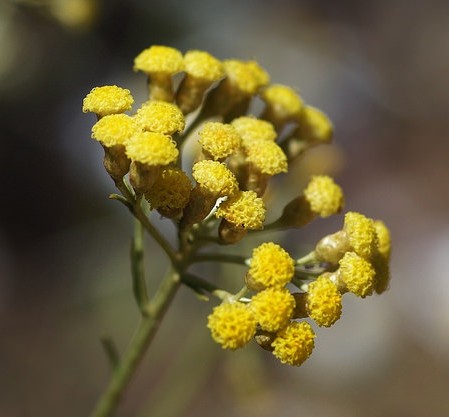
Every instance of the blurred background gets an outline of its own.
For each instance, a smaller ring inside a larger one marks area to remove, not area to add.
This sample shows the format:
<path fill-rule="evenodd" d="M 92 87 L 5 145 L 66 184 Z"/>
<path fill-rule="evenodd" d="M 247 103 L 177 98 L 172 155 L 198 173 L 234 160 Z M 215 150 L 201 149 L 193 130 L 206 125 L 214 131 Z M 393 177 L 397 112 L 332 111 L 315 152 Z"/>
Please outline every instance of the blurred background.
<path fill-rule="evenodd" d="M 3 0 L 0 4 L 0 159 L 2 200 L 0 222 L 0 417 L 88 416 L 110 373 L 98 338 L 104 334 L 113 337 L 122 352 L 133 332 L 138 318 L 131 291 L 128 254 L 133 221 L 122 206 L 106 198 L 115 188 L 103 169 L 101 147 L 89 138 L 94 115 L 81 113 L 82 98 L 96 85 L 116 84 L 131 90 L 138 102 L 146 95 L 145 77 L 132 71 L 133 57 L 152 44 L 170 45 L 183 50 L 204 49 L 220 58 L 256 59 L 270 73 L 272 81 L 294 86 L 308 103 L 318 107 L 332 117 L 336 130 L 334 146 L 317 149 L 302 158 L 288 180 L 286 201 L 295 194 L 295 175 L 330 172 L 345 189 L 347 209 L 385 220 L 394 238 L 391 291 L 361 301 L 345 295 L 343 318 L 330 329 L 317 329 L 316 348 L 311 358 L 300 368 L 285 367 L 254 344 L 238 352 L 224 352 L 211 339 L 205 324 L 212 304 L 199 302 L 189 290 L 182 288 L 142 366 L 120 406 L 116 416 L 279 416 L 347 417 L 356 416 L 449 416 L 449 287 L 448 283 L 449 215 L 449 77 L 449 2 L 441 0 L 339 1 L 312 0 L 240 1 L 173 0 L 155 1 L 133 0 Z M 325 234 L 336 231 L 342 223 L 341 215 L 276 238 L 292 253 L 298 254 Z M 148 239 L 148 268 L 155 278 L 164 272 L 156 246 Z M 217 270 L 210 266 L 202 272 L 207 279 L 226 271 L 238 284 L 244 272 L 240 269 Z M 172 234 L 168 221 L 158 225 Z"/>

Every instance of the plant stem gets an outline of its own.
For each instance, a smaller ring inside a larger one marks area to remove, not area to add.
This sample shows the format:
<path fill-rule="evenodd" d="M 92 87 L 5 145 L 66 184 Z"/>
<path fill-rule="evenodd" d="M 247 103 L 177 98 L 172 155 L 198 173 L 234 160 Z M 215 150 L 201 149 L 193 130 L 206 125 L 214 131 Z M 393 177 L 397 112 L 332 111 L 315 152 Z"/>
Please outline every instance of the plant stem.
<path fill-rule="evenodd" d="M 147 305 L 145 309 L 145 314 L 142 318 L 140 323 L 130 345 L 115 369 L 110 382 L 100 399 L 90 417 L 109 417 L 116 408 L 121 397 L 126 387 L 134 374 L 137 367 L 148 347 L 158 327 L 167 308 L 171 302 L 180 284 L 180 277 L 177 271 L 171 270 L 162 281 L 158 290 L 153 298 Z"/>
<path fill-rule="evenodd" d="M 190 264 L 202 262 L 217 262 L 232 263 L 242 265 L 246 265 L 246 259 L 248 258 L 238 255 L 227 254 L 213 253 L 206 253 L 202 254 L 197 254 L 190 259 Z"/>
<path fill-rule="evenodd" d="M 131 266 L 133 285 L 133 290 L 135 298 L 140 310 L 142 311 L 144 307 L 148 302 L 148 296 L 145 278 L 144 265 L 143 235 L 144 230 L 141 222 L 135 217 L 134 233 L 131 245 Z"/>

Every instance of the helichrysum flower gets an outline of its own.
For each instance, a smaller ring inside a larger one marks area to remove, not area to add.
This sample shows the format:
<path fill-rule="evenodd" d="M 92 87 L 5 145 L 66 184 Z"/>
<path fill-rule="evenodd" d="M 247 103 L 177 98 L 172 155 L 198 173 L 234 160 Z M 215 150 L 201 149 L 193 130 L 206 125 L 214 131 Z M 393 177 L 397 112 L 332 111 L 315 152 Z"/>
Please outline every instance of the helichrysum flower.
<path fill-rule="evenodd" d="M 298 119 L 303 107 L 303 102 L 299 95 L 291 88 L 287 86 L 278 84 L 274 84 L 267 87 L 262 91 L 261 96 L 267 105 L 267 109 L 265 112 L 265 116 L 276 124 L 282 124 L 287 121 Z"/>
<path fill-rule="evenodd" d="M 377 250 L 372 260 L 372 262 L 376 272 L 375 283 L 375 290 L 379 295 L 388 289 L 390 278 L 390 265 L 389 267 L 391 252 L 391 238 L 389 230 L 385 223 L 379 220 L 374 221 L 374 225 L 378 239 L 378 243 Z"/>
<path fill-rule="evenodd" d="M 209 155 L 213 160 L 224 159 L 236 151 L 241 146 L 241 137 L 235 128 L 231 125 L 218 122 L 206 122 L 198 133 L 200 137 L 199 142 L 208 157 Z"/>
<path fill-rule="evenodd" d="M 284 286 L 290 281 L 294 274 L 294 261 L 286 251 L 280 246 L 272 242 L 267 242 L 262 244 L 253 250 L 248 273 L 247 280 L 248 287 L 258 290 L 273 286 Z"/>
<path fill-rule="evenodd" d="M 314 348 L 314 342 L 315 334 L 311 326 L 306 322 L 297 322 L 293 321 L 280 331 L 277 333 L 276 337 L 272 343 L 273 353 L 282 363 L 294 366 L 300 366 L 311 354 Z"/>
<path fill-rule="evenodd" d="M 274 141 L 277 135 L 273 125 L 267 121 L 248 116 L 241 116 L 241 117 L 234 119 L 231 123 L 241 136 L 242 140 L 244 146 L 251 143 L 255 141 L 263 140 Z"/>
<path fill-rule="evenodd" d="M 91 112 L 95 113 L 100 117 L 102 117 L 110 114 L 123 113 L 131 108 L 134 100 L 129 90 L 114 85 L 110 86 L 95 87 L 90 92 L 83 100 L 83 105 L 82 109 L 84 113 Z"/>
<path fill-rule="evenodd" d="M 268 84 L 269 80 L 269 76 L 265 70 L 259 66 L 258 62 L 252 61 L 228 60 L 223 62 L 226 75 L 230 83 L 238 89 L 241 93 L 250 96 L 256 93 L 262 87 Z"/>
<path fill-rule="evenodd" d="M 167 167 L 169 168 L 164 168 L 149 191 L 145 195 L 152 208 L 164 211 L 165 212 L 184 208 L 189 200 L 192 185 L 188 177 L 185 172 L 178 168 Z"/>
<path fill-rule="evenodd" d="M 125 145 L 131 137 L 141 132 L 141 128 L 140 127 L 133 118 L 125 114 L 112 114 L 102 117 L 92 128 L 92 138 L 95 139 L 107 147 L 118 145 Z"/>
<path fill-rule="evenodd" d="M 192 169 L 192 173 L 193 177 L 202 189 L 208 193 L 218 197 L 227 196 L 231 196 L 238 191 L 238 183 L 233 173 L 221 162 L 209 160 L 205 160 L 195 163 Z"/>
<path fill-rule="evenodd" d="M 250 191 L 239 191 L 232 197 L 221 203 L 215 214 L 217 218 L 223 218 L 237 228 L 253 230 L 262 229 L 265 218 L 266 209 L 263 200 L 257 196 L 256 192 Z"/>
<path fill-rule="evenodd" d="M 247 305 L 240 302 L 235 302 L 231 303 L 225 302 L 214 308 L 212 313 L 208 317 L 208 322 L 207 327 L 211 330 L 212 338 L 225 349 L 235 350 L 244 346 L 250 341 L 255 334 L 256 330 L 256 321 L 252 312 Z"/>
<path fill-rule="evenodd" d="M 373 222 L 373 220 L 359 213 L 353 212 L 348 212 L 345 216 L 343 229 L 348 236 L 349 242 L 355 253 L 367 259 L 370 259 L 374 253 L 378 244 L 376 231 Z"/>
<path fill-rule="evenodd" d="M 333 126 L 330 120 L 323 112 L 316 108 L 311 106 L 304 106 L 300 115 L 298 130 L 301 139 L 314 143 L 326 143 L 332 140 L 333 133 Z"/>
<path fill-rule="evenodd" d="M 261 329 L 270 332 L 276 332 L 287 325 L 292 317 L 295 306 L 295 299 L 288 289 L 279 287 L 270 287 L 260 292 L 253 296 L 249 305 L 254 314 L 254 316 Z"/>
<path fill-rule="evenodd" d="M 375 220 L 373 223 L 376 232 L 377 238 L 378 245 L 377 243 L 377 252 L 387 259 L 389 259 L 391 254 L 391 237 L 390 232 L 388 228 L 383 221 Z"/>
<path fill-rule="evenodd" d="M 187 75 L 203 82 L 211 83 L 224 77 L 225 74 L 222 62 L 207 52 L 198 50 L 190 50 L 185 53 L 184 58 L 184 69 Z"/>
<path fill-rule="evenodd" d="M 330 327 L 340 318 L 342 310 L 342 297 L 336 285 L 326 276 L 322 275 L 308 285 L 306 300 L 306 310 L 310 318 L 312 318 L 319 326 Z"/>
<path fill-rule="evenodd" d="M 181 111 L 176 105 L 162 101 L 148 101 L 139 108 L 135 116 L 134 115 L 136 121 L 141 127 L 144 130 L 163 134 L 170 135 L 176 132 L 182 132 L 185 126 L 185 121 L 184 116 Z"/>
<path fill-rule="evenodd" d="M 179 153 L 175 143 L 173 141 L 169 136 L 153 132 L 142 132 L 132 137 L 126 144 L 126 155 L 132 160 L 146 165 L 155 166 L 164 166 L 174 162 L 177 158 Z"/>
<path fill-rule="evenodd" d="M 344 203 L 343 193 L 341 187 L 335 183 L 333 179 L 325 175 L 320 175 L 318 176 L 313 176 L 311 180 L 304 191 L 304 196 L 309 203 L 312 211 L 323 217 L 327 217 L 337 213 L 341 210 Z"/>
<path fill-rule="evenodd" d="M 142 51 L 134 60 L 134 69 L 135 71 L 139 70 L 148 74 L 160 73 L 173 74 L 180 72 L 184 69 L 184 62 L 182 54 L 180 51 L 174 48 L 165 46 L 154 45 Z"/>
<path fill-rule="evenodd" d="M 346 252 L 342 259 L 338 262 L 340 266 L 338 272 L 339 277 L 344 283 L 350 292 L 362 298 L 372 294 L 375 281 L 375 270 L 370 262 L 353 252 Z"/>
<path fill-rule="evenodd" d="M 245 151 L 247 155 L 246 160 L 261 173 L 271 176 L 288 171 L 287 157 L 279 146 L 275 142 L 267 141 L 258 141 L 245 144 Z"/>

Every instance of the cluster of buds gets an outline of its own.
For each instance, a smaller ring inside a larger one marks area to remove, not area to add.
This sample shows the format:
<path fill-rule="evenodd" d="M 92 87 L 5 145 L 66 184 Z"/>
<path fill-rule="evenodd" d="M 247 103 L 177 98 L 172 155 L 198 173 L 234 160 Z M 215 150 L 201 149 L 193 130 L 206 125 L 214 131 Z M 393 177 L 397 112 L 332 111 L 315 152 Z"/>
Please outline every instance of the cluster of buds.
<path fill-rule="evenodd" d="M 95 87 L 83 100 L 83 111 L 96 113 L 98 119 L 92 129 L 92 137 L 101 143 L 105 151 L 104 166 L 130 207 L 146 206 L 173 221 L 178 229 L 179 247 L 172 259 L 184 283 L 200 293 L 209 292 L 219 297 L 222 301 L 208 317 L 208 325 L 214 340 L 226 349 L 240 348 L 254 338 L 261 347 L 272 352 L 281 362 L 298 366 L 309 357 L 314 347 L 315 336 L 311 323 L 328 328 L 339 319 L 342 309 L 342 294 L 350 292 L 360 297 L 382 292 L 388 287 L 390 247 L 389 231 L 384 224 L 354 212 L 347 212 L 342 230 L 321 240 L 311 253 L 296 260 L 275 242 L 266 242 L 254 249 L 251 258 L 229 256 L 199 251 L 211 244 L 231 245 L 261 231 L 303 227 L 317 217 L 326 217 L 340 213 L 344 205 L 342 188 L 326 175 L 313 176 L 301 193 L 288 202 L 276 220 L 270 224 L 265 224 L 267 208 L 265 201 L 271 177 L 286 173 L 300 154 L 316 145 L 331 142 L 333 126 L 325 114 L 304 102 L 297 92 L 285 85 L 271 84 L 268 73 L 255 61 L 227 60 L 221 61 L 204 51 L 189 51 L 184 54 L 169 46 L 152 46 L 135 57 L 134 69 L 147 75 L 149 98 L 133 114 L 129 114 L 134 100 L 129 90 L 115 86 Z M 231 259 L 249 268 L 240 291 L 233 295 L 188 272 L 190 265 L 206 259 L 225 262 Z M 198 151 L 189 161 L 186 143 L 195 141 Z M 261 114 L 250 114 L 256 100 L 263 104 Z"/>

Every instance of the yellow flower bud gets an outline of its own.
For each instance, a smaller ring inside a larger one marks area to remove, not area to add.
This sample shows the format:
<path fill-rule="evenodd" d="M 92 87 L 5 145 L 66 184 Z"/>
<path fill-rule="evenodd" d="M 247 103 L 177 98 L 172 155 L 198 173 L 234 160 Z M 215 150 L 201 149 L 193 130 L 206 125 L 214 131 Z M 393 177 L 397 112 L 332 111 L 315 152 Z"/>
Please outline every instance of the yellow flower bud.
<path fill-rule="evenodd" d="M 167 135 L 171 135 L 176 132 L 183 132 L 185 125 L 185 119 L 180 109 L 176 105 L 162 101 L 148 101 L 141 106 L 134 118 L 143 130 L 159 133 Z"/>
<path fill-rule="evenodd" d="M 96 113 L 98 117 L 102 117 L 111 114 L 123 113 L 131 108 L 134 100 L 128 89 L 124 89 L 115 85 L 110 86 L 94 87 L 91 91 L 83 100 L 83 105 L 82 110 L 84 113 L 91 112 Z"/>
<path fill-rule="evenodd" d="M 304 196 L 309 203 L 312 211 L 323 217 L 328 217 L 341 211 L 344 204 L 344 199 L 341 187 L 334 182 L 333 179 L 325 175 L 321 175 L 317 176 L 313 176 L 311 180 L 304 191 Z"/>
<path fill-rule="evenodd" d="M 375 270 L 370 262 L 353 252 L 347 252 L 339 262 L 340 267 L 338 270 L 338 276 L 343 281 L 350 292 L 362 298 L 372 294 L 375 281 Z"/>

